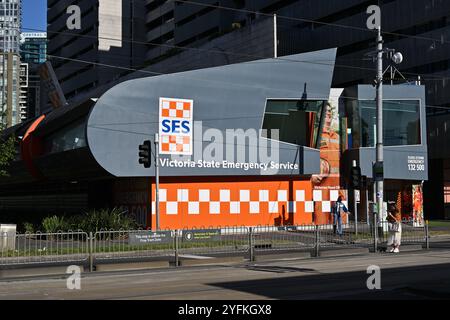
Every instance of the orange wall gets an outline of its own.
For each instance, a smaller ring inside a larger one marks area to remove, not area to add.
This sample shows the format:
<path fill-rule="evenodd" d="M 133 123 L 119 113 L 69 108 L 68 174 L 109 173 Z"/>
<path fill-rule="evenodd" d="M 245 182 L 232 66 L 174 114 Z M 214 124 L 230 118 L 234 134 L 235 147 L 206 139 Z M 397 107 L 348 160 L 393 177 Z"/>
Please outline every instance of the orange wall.
<path fill-rule="evenodd" d="M 339 190 L 315 190 L 313 195 L 313 187 L 310 180 L 295 180 L 291 178 L 280 180 L 258 180 L 248 181 L 222 181 L 212 178 L 208 178 L 208 182 L 198 181 L 188 182 L 189 178 L 184 178 L 185 181 L 165 183 L 160 183 L 160 227 L 173 229 L 227 226 L 285 225 L 320 224 L 332 222 L 330 210 L 335 197 Z M 151 189 L 152 209 L 151 207 L 152 226 L 156 226 L 155 193 L 155 186 L 152 182 Z M 240 177 L 235 177 L 236 180 L 244 180 Z"/>

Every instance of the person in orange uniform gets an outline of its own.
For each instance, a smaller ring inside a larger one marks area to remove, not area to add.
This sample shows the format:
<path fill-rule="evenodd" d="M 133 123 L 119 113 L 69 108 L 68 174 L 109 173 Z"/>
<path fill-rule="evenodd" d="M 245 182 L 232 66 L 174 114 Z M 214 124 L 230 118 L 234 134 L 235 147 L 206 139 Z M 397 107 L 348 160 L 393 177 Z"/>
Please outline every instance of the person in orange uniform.
<path fill-rule="evenodd" d="M 339 119 L 337 116 L 337 110 L 327 103 L 326 110 L 325 121 L 321 135 L 320 152 L 320 161 L 321 167 L 319 175 L 313 175 L 311 178 L 312 189 L 332 189 L 334 190 L 340 189 L 340 180 L 339 176 L 340 162 L 340 146 L 339 123 Z M 322 214 L 319 216 L 316 214 L 315 222 L 319 224 L 324 223 L 331 223 L 333 219 L 331 216 L 327 217 Z M 315 212 L 320 212 L 321 210 L 320 206 L 318 203 L 315 208 Z M 335 199 L 328 199 L 331 201 L 335 201 Z"/>

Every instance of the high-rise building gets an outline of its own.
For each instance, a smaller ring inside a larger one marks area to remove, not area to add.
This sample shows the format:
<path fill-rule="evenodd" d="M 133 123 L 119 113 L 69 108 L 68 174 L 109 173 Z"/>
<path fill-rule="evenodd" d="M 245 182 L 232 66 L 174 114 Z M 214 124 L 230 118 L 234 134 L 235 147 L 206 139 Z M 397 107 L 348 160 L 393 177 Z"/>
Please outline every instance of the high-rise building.
<path fill-rule="evenodd" d="M 62 2 L 58 0 L 47 0 L 47 10 L 48 55 L 54 56 L 51 60 L 64 94 L 69 102 L 79 94 L 91 90 L 96 87 L 118 78 L 129 70 L 142 67 L 145 53 L 145 39 L 144 22 L 145 16 L 144 1 L 112 0 L 86 1 L 69 0 Z M 67 21 L 71 19 L 72 11 L 67 9 L 74 4 L 81 10 L 81 30 L 69 29 Z"/>
<path fill-rule="evenodd" d="M 408 78 L 416 80 L 419 73 L 424 79 L 429 79 L 427 97 L 428 104 L 450 108 L 450 83 L 447 78 L 450 74 L 450 45 L 448 44 L 450 35 L 450 1 L 438 0 L 384 0 L 380 1 L 366 0 L 333 1 L 325 0 L 243 0 L 239 1 L 227 0 L 203 0 L 185 1 L 157 0 L 147 1 L 146 8 L 148 12 L 146 22 L 148 48 L 146 57 L 149 62 L 160 60 L 162 56 L 177 53 L 176 47 L 194 47 L 229 31 L 252 24 L 256 20 L 277 14 L 278 55 L 281 56 L 334 47 L 338 47 L 338 67 L 335 73 L 333 86 L 340 87 L 361 83 L 372 83 L 375 73 L 373 61 L 365 55 L 375 49 L 375 33 L 366 28 L 367 8 L 373 4 L 381 5 L 385 46 L 401 51 L 405 59 L 398 69 Z M 428 108 L 429 113 L 439 112 L 439 108 Z"/>
<path fill-rule="evenodd" d="M 29 84 L 29 76 L 30 72 L 28 63 L 21 63 L 20 65 L 19 80 L 20 87 L 19 98 L 19 106 L 20 120 L 21 122 L 26 121 L 29 117 L 29 108 L 28 104 Z"/>
<path fill-rule="evenodd" d="M 0 3 L 0 28 L 1 26 L 0 35 L 1 47 L 4 52 L 13 52 L 17 53 L 19 51 L 20 29 L 21 28 L 22 0 L 2 0 Z"/>
<path fill-rule="evenodd" d="M 22 60 L 24 62 L 37 65 L 40 64 L 45 63 L 47 59 L 46 55 L 47 53 L 47 33 L 43 32 L 36 32 L 34 33 L 21 33 L 20 37 L 21 39 L 20 48 Z"/>
<path fill-rule="evenodd" d="M 19 103 L 20 89 L 20 61 L 19 48 L 21 21 L 22 0 L 2 0 L 0 3 L 0 102 L 1 124 L 4 126 L 12 126 L 20 122 L 20 107 Z"/>
<path fill-rule="evenodd" d="M 146 56 L 146 61 L 151 62 L 159 60 L 161 56 L 170 55 L 180 51 L 175 47 L 195 47 L 207 42 L 211 39 L 234 29 L 243 27 L 249 22 L 251 18 L 237 11 L 229 10 L 220 10 L 215 7 L 219 5 L 225 7 L 239 10 L 245 8 L 246 1 L 221 0 L 221 1 L 210 0 L 202 1 L 202 5 L 194 5 L 180 1 L 164 1 L 146 1 L 146 8 L 147 13 L 146 24 L 146 34 L 148 45 Z"/>
<path fill-rule="evenodd" d="M 22 33 L 21 36 L 21 45 L 20 45 L 21 59 L 26 65 L 27 73 L 26 79 L 22 77 L 21 93 L 22 100 L 21 107 L 21 113 L 22 121 L 33 118 L 41 114 L 45 110 L 45 106 L 40 104 L 46 99 L 42 99 L 43 90 L 41 88 L 41 84 L 39 70 L 40 65 L 46 62 L 47 58 L 47 34 L 43 32 L 35 32 L 33 33 Z M 24 70 L 21 74 L 25 77 Z"/>

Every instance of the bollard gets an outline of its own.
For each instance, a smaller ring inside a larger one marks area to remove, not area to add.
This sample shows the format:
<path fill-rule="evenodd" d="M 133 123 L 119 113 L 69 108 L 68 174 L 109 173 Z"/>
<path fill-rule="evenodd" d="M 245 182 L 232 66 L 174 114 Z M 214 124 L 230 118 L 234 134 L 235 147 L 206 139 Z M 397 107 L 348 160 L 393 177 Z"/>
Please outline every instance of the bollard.
<path fill-rule="evenodd" d="M 319 227 L 317 224 L 315 227 L 315 257 L 319 257 L 320 251 L 320 240 Z"/>
<path fill-rule="evenodd" d="M 253 228 L 251 227 L 249 227 L 249 252 L 250 256 L 249 258 L 251 262 L 255 261 L 254 247 L 253 240 Z"/>
<path fill-rule="evenodd" d="M 93 272 L 94 270 L 94 265 L 93 248 L 93 233 L 91 232 L 90 231 L 88 241 L 89 259 L 89 272 Z"/>

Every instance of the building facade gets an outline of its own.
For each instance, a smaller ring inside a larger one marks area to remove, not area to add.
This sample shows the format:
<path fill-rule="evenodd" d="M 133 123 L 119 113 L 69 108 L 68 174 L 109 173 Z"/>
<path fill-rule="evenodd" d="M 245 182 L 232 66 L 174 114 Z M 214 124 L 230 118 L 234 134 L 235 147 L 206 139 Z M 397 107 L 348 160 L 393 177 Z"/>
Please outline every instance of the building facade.
<path fill-rule="evenodd" d="M 155 228 L 156 215 L 159 211 L 161 228 L 192 228 L 201 226 L 318 225 L 332 223 L 331 205 L 341 196 L 351 206 L 348 169 L 354 158 L 362 163 L 363 175 L 372 176 L 370 159 L 375 157 L 370 128 L 359 135 L 366 140 L 365 146 L 352 147 L 348 129 L 366 129 L 365 120 L 372 118 L 375 89 L 369 85 L 338 89 L 331 88 L 336 48 L 289 56 L 284 60 L 266 59 L 154 77 L 148 76 L 123 82 L 112 87 L 98 99 L 62 107 L 11 130 L 9 134 L 23 135 L 20 158 L 12 164 L 11 176 L 0 179 L 0 211 L 44 213 L 59 211 L 69 213 L 95 208 L 121 207 L 144 227 Z M 399 193 L 420 195 L 420 183 L 428 178 L 427 144 L 423 137 L 426 132 L 424 86 L 405 86 L 385 87 L 385 116 L 403 120 L 388 126 L 385 165 L 386 190 L 392 194 L 385 200 L 394 200 Z M 153 142 L 156 133 L 160 134 L 160 208 L 156 208 L 154 162 L 151 168 L 144 168 L 138 161 L 139 144 L 150 138 Z M 424 222 L 421 202 L 416 206 L 406 198 L 401 201 L 403 217 L 418 226 Z M 358 220 L 370 219 L 368 201 L 372 191 L 369 183 L 362 188 Z M 332 62 L 328 64 L 311 63 L 318 60 Z"/>
<path fill-rule="evenodd" d="M 40 65 L 47 61 L 47 34 L 44 32 L 35 32 L 31 33 L 21 33 L 21 57 L 23 62 L 27 64 L 28 73 L 27 76 L 27 85 L 26 89 L 22 87 L 22 91 L 26 91 L 25 100 L 26 108 L 22 108 L 22 121 L 36 117 L 46 110 L 45 102 L 48 100 L 43 97 L 44 91 L 42 87 L 39 72 Z"/>
<path fill-rule="evenodd" d="M 21 41 L 20 46 L 22 61 L 31 64 L 38 65 L 47 62 L 47 33 L 43 32 L 35 32 L 31 33 L 25 32 L 27 33 L 21 33 L 20 37 Z"/>
<path fill-rule="evenodd" d="M 205 1 L 189 2 L 153 1 L 146 6 L 152 12 L 146 18 L 148 36 L 159 44 L 170 40 L 169 44 L 193 46 L 228 31 L 234 27 L 250 25 L 273 14 L 277 14 L 277 33 L 278 55 L 283 56 L 338 46 L 336 65 L 333 81 L 333 87 L 347 87 L 363 83 L 372 84 L 375 74 L 375 64 L 366 54 L 375 49 L 375 34 L 366 28 L 367 15 L 365 10 L 371 5 L 380 5 L 382 13 L 382 24 L 385 47 L 401 51 L 405 59 L 402 64 L 397 67 L 406 80 L 399 76 L 392 83 L 415 82 L 419 76 L 426 87 L 427 114 L 429 119 L 430 160 L 431 164 L 430 181 L 425 183 L 425 196 L 434 201 L 427 201 L 426 210 L 430 218 L 441 218 L 448 217 L 449 204 L 448 199 L 448 165 L 450 158 L 440 147 L 446 139 L 442 119 L 450 114 L 450 2 L 443 0 L 358 0 L 340 1 L 314 0 L 214 1 Z M 170 56 L 169 48 L 161 47 L 155 48 L 149 47 L 146 58 L 158 60 L 158 52 Z"/>
<path fill-rule="evenodd" d="M 65 31 L 67 15 L 64 10 L 74 1 L 49 1 L 48 29 L 52 32 L 64 32 L 64 34 L 50 34 L 50 54 L 60 53 L 65 42 L 82 44 L 65 49 L 72 54 L 62 56 L 83 58 L 93 55 L 96 47 L 86 48 L 89 41 L 79 34 L 86 34 L 99 40 L 98 56 L 102 56 L 102 47 L 122 48 L 129 59 L 152 65 L 181 52 L 191 52 L 192 58 L 209 53 L 185 49 L 200 47 L 225 34 L 252 25 L 277 13 L 277 33 L 278 55 L 282 56 L 335 47 L 339 48 L 337 61 L 339 66 L 334 74 L 333 87 L 343 87 L 372 82 L 374 75 L 373 62 L 365 55 L 374 49 L 374 34 L 366 28 L 366 8 L 372 4 L 381 4 L 385 46 L 402 52 L 405 58 L 404 62 L 398 67 L 405 77 L 415 81 L 419 75 L 427 86 L 428 113 L 438 112 L 443 107 L 449 107 L 450 100 L 447 77 L 450 73 L 448 35 L 450 31 L 450 2 L 442 0 L 394 0 L 384 1 L 362 0 L 341 1 L 313 0 L 300 1 L 296 0 L 234 1 L 229 0 L 213 1 L 179 1 L 160 0 L 145 2 L 144 6 L 127 9 L 122 1 L 114 2 L 116 7 L 109 5 L 110 9 L 102 11 L 102 3 L 89 5 L 82 3 L 83 23 L 81 33 L 70 38 Z M 243 53 L 237 50 L 230 52 L 220 47 L 208 49 L 228 57 L 245 53 L 246 46 L 242 46 Z M 119 46 L 120 41 L 111 39 L 129 39 L 141 50 L 131 50 L 135 55 L 124 49 L 126 41 Z M 114 22 L 115 27 L 106 32 L 107 23 L 102 22 L 113 16 Z M 270 58 L 263 51 L 247 59 Z M 114 76 L 94 84 L 98 86 L 113 80 Z M 128 28 L 125 22 L 131 19 L 133 28 Z M 126 66 L 119 60 L 115 60 L 117 66 Z M 100 21 L 100 27 L 96 28 L 94 21 Z M 146 13 L 139 17 L 137 11 Z M 70 94 L 63 84 L 65 94 Z M 99 68 L 98 72 L 110 68 Z M 123 4 L 120 12 L 118 3 Z M 117 28 L 122 24 L 122 32 Z M 131 63 L 135 68 L 138 63 Z M 207 60 L 212 59 L 210 53 Z"/>
<path fill-rule="evenodd" d="M 7 127 L 15 125 L 21 121 L 20 106 L 20 57 L 19 52 L 20 36 L 21 20 L 22 0 L 6 0 L 0 2 L 0 91 L 1 119 L 2 125 Z"/>
<path fill-rule="evenodd" d="M 272 0 L 256 1 L 252 0 L 234 1 L 225 0 L 221 1 L 162 1 L 149 1 L 146 6 L 148 12 L 146 21 L 148 47 L 147 60 L 156 59 L 170 51 L 169 46 L 195 47 L 219 35 L 250 24 L 271 14 L 278 14 L 278 54 L 281 56 L 335 47 L 339 48 L 337 61 L 339 65 L 334 76 L 333 85 L 343 87 L 363 83 L 371 83 L 373 79 L 373 62 L 364 55 L 374 49 L 374 34 L 366 28 L 366 8 L 373 4 L 381 5 L 385 46 L 402 52 L 406 61 L 398 68 L 407 78 L 415 80 L 419 74 L 429 85 L 427 91 L 428 104 L 433 106 L 450 107 L 450 98 L 448 86 L 450 48 L 448 41 L 450 30 L 450 2 L 442 0 L 386 0 L 382 1 L 364 0 L 339 1 L 315 0 Z M 428 113 L 439 112 L 439 108 L 428 108 Z"/>
<path fill-rule="evenodd" d="M 91 1 L 87 0 L 48 0 L 47 4 L 48 8 L 47 20 L 48 46 L 48 54 L 54 56 L 51 60 L 57 76 L 61 84 L 63 92 L 69 101 L 78 95 L 118 78 L 129 70 L 142 67 L 145 46 L 144 28 L 144 1 L 108 0 Z M 68 29 L 67 21 L 71 18 L 71 13 L 67 9 L 72 5 L 77 5 L 80 9 L 81 29 Z M 102 65 L 107 65 L 115 67 L 102 67 Z"/>
<path fill-rule="evenodd" d="M 449 101 L 448 78 L 450 73 L 448 35 L 450 31 L 449 18 L 449 2 L 444 0 L 388 0 L 384 1 L 362 0 L 338 1 L 317 0 L 211 1 L 163 1 L 144 1 L 144 7 L 139 7 L 146 16 L 134 19 L 135 31 L 140 26 L 142 33 L 131 33 L 135 44 L 143 44 L 136 35 L 146 35 L 144 53 L 140 56 L 149 66 L 140 72 L 122 77 L 116 74 L 98 82 L 90 81 L 106 69 L 115 72 L 112 67 L 89 66 L 71 61 L 65 61 L 56 67 L 65 92 L 69 97 L 98 98 L 117 83 L 135 77 L 144 77 L 150 74 L 162 74 L 273 57 L 276 40 L 278 57 L 338 46 L 336 65 L 332 83 L 333 87 L 348 88 L 362 83 L 372 84 L 375 73 L 374 62 L 365 55 L 375 48 L 375 34 L 366 29 L 367 7 L 373 4 L 381 5 L 385 46 L 402 52 L 406 60 L 398 67 L 409 83 L 417 81 L 420 74 L 422 83 L 426 85 L 426 113 L 430 116 L 437 113 L 448 113 Z M 55 43 L 53 53 L 70 58 L 88 59 L 104 53 L 95 50 L 95 44 L 87 49 L 86 39 L 79 35 L 71 37 L 57 33 L 64 31 L 67 16 L 63 12 L 72 1 L 49 1 L 49 24 L 55 33 L 52 37 Z M 437 197 L 434 186 L 444 184 L 445 158 L 432 150 L 433 145 L 430 149 L 430 168 L 439 168 L 430 170 L 430 181 L 424 185 L 425 196 L 432 200 L 426 203 L 426 211 L 439 218 L 444 212 L 443 198 L 444 186 Z M 101 8 L 86 4 L 82 1 L 84 13 L 82 34 L 91 34 L 96 39 L 116 40 L 117 38 L 100 36 L 93 21 Z M 273 14 L 277 14 L 277 32 L 271 27 L 263 28 L 257 36 L 242 37 L 249 42 L 233 42 L 236 46 L 228 44 L 235 35 L 244 34 L 266 20 L 273 21 Z M 366 136 L 354 141 L 361 147 L 365 144 L 371 144 L 370 131 Z M 406 82 L 400 79 L 393 79 L 393 83 Z M 430 133 L 435 128 L 429 126 Z M 329 63 L 319 61 L 311 63 Z M 67 42 L 61 41 L 65 36 Z M 122 36 L 126 33 L 123 27 Z M 273 47 L 269 51 L 267 45 Z"/>

